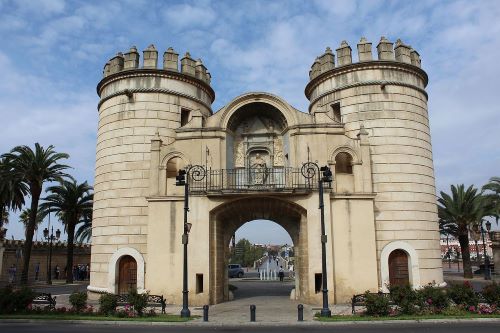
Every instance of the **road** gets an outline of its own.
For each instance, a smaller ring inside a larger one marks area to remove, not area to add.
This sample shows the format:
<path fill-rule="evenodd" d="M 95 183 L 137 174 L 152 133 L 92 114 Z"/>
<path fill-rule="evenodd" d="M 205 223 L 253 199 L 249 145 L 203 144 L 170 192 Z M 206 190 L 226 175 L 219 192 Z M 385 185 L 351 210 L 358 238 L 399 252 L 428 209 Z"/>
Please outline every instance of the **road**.
<path fill-rule="evenodd" d="M 75 291 L 81 292 L 85 291 L 88 285 L 88 281 L 83 282 L 79 281 L 72 284 L 64 284 L 42 285 L 37 285 L 32 288 L 38 292 L 50 293 L 53 295 L 70 294 Z"/>
<path fill-rule="evenodd" d="M 188 333 L 211 332 L 252 332 L 293 333 L 316 332 L 320 333 L 332 332 L 349 333 L 353 332 L 360 333 L 411 333 L 415 332 L 438 333 L 468 333 L 472 332 L 491 333 L 498 333 L 499 329 L 499 322 L 479 322 L 459 323 L 455 322 L 443 323 L 379 323 L 343 324 L 316 326 L 306 324 L 294 326 L 256 326 L 218 327 L 214 326 L 210 327 L 197 326 L 163 325 L 154 326 L 136 325 L 128 325 L 74 324 L 59 322 L 38 324 L 34 323 L 24 324 L 26 323 L 4 323 L 0 322 L 0 332 L 5 333 L 63 333 L 67 332 L 76 333 L 103 333 L 108 332 L 133 333 L 138 332 L 145 333 L 184 332 Z"/>

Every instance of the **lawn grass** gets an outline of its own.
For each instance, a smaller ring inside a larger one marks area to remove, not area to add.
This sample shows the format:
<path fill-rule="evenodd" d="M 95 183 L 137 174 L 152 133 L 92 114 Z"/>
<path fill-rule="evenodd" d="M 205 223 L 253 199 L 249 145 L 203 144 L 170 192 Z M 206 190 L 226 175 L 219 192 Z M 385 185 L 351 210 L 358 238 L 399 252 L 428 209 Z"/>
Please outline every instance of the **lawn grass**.
<path fill-rule="evenodd" d="M 350 315 L 334 315 L 330 317 L 321 317 L 317 315 L 315 316 L 318 321 L 328 322 L 353 321 L 374 321 L 397 320 L 416 320 L 439 319 L 465 319 L 488 318 L 500 318 L 500 314 L 480 314 L 469 313 L 461 315 L 446 315 L 442 314 L 424 315 L 410 315 L 388 316 L 374 317 L 376 316 Z"/>
<path fill-rule="evenodd" d="M 102 321 L 124 321 L 147 322 L 186 322 L 194 318 L 182 318 L 178 315 L 164 314 L 151 317 L 119 317 L 115 316 L 93 315 L 64 314 L 56 313 L 46 313 L 44 314 L 12 314 L 0 315 L 0 320 L 5 319 L 23 319 L 60 320 L 79 320 Z"/>

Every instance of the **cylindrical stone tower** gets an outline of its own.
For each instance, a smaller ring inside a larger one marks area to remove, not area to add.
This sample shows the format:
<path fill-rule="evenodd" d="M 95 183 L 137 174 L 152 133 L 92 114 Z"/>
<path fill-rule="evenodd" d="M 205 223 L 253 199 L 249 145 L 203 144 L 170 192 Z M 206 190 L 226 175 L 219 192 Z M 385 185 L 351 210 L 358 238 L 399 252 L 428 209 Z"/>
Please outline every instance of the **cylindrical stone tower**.
<path fill-rule="evenodd" d="M 304 92 L 310 101 L 309 113 L 314 114 L 318 111 L 328 112 L 332 119 L 343 123 L 347 136 L 355 138 L 363 124 L 369 138 L 375 207 L 377 254 L 379 264 L 379 286 L 384 289 L 389 282 L 390 254 L 396 250 L 405 251 L 409 258 L 409 277 L 415 286 L 433 282 L 439 283 L 443 281 L 440 251 L 432 151 L 427 108 L 427 95 L 425 88 L 428 82 L 427 74 L 420 68 L 420 55 L 409 46 L 398 40 L 394 46 L 383 36 L 377 46 L 378 60 L 372 58 L 371 43 L 362 38 L 358 45 L 358 62 L 353 63 L 351 47 L 344 40 L 337 50 L 337 65 L 330 49 L 315 60 L 310 73 L 310 81 Z"/>
<path fill-rule="evenodd" d="M 100 97 L 98 107 L 99 117 L 96 156 L 94 208 L 93 219 L 90 293 L 107 292 L 118 293 L 121 281 L 117 281 L 118 271 L 122 269 L 118 262 L 123 258 L 131 261 L 122 268 L 131 272 L 137 271 L 135 284 L 138 290 L 147 289 L 144 282 L 147 257 L 148 215 L 147 197 L 156 194 L 151 192 L 150 177 L 151 140 L 162 141 L 165 146 L 176 140 L 176 129 L 187 124 L 194 116 L 204 119 L 212 114 L 211 105 L 215 97 L 214 91 L 210 86 L 210 75 L 200 60 L 194 61 L 187 52 L 181 60 L 181 69 L 178 68 L 178 56 L 171 47 L 164 53 L 163 66 L 158 66 L 158 52 L 152 44 L 143 53 L 143 66 L 138 65 L 140 56 L 134 46 L 125 54 L 119 53 L 104 66 L 104 76 L 97 86 L 97 92 Z M 123 283 L 134 284 L 132 280 Z"/>

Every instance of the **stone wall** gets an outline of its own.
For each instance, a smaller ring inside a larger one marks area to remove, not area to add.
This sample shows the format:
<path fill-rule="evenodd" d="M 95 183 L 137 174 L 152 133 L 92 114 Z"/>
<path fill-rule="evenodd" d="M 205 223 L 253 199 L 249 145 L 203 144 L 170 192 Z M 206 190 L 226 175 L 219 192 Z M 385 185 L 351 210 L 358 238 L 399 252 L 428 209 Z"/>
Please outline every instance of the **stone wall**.
<path fill-rule="evenodd" d="M 16 279 L 18 282 L 21 276 L 23 264 L 23 257 L 22 253 L 24 245 L 24 240 L 5 240 L 0 242 L 1 267 L 0 274 L 0 285 L 6 284 L 9 280 L 9 268 L 13 265 L 17 266 Z M 33 242 L 33 246 L 30 259 L 30 265 L 28 279 L 30 283 L 35 282 L 35 267 L 39 263 L 39 272 L 38 281 L 46 281 L 47 277 L 47 271 L 49 255 L 49 246 L 47 242 Z M 65 279 L 65 271 L 67 255 L 67 248 L 66 243 L 60 242 L 54 242 L 52 250 L 52 279 L 55 279 L 54 270 L 57 265 L 60 269 L 60 279 Z M 85 265 L 90 264 L 90 244 L 75 245 L 74 252 L 74 257 L 73 261 L 74 265 Z"/>
<path fill-rule="evenodd" d="M 181 68 L 179 72 L 177 61 L 178 56 L 170 49 L 164 54 L 164 68 L 159 68 L 157 64 L 157 52 L 154 46 L 150 46 L 144 52 L 144 60 L 141 67 L 139 63 L 139 54 L 134 47 L 126 55 L 119 54 L 107 63 L 104 70 L 104 77 L 97 88 L 100 98 L 95 171 L 92 254 L 92 279 L 96 285 L 108 285 L 109 262 L 112 254 L 122 247 L 129 247 L 138 251 L 145 258 L 148 252 L 147 240 L 148 228 L 148 205 L 146 199 L 150 194 L 150 181 L 151 141 L 156 138 L 162 139 L 165 144 L 172 143 L 176 137 L 175 129 L 181 127 L 181 113 L 188 112 L 188 121 L 200 117 L 208 117 L 212 112 L 209 106 L 215 97 L 209 84 L 210 77 L 200 60 L 196 63 L 187 52 L 181 63 Z M 158 172 L 157 168 L 152 171 Z"/>
<path fill-rule="evenodd" d="M 341 118 L 348 136 L 355 137 L 363 124 L 367 132 L 371 155 L 373 190 L 377 194 L 375 202 L 376 236 L 379 261 L 384 247 L 393 241 L 403 241 L 416 250 L 422 283 L 437 281 L 442 279 L 433 159 L 427 107 L 428 96 L 424 89 L 428 81 L 427 75 L 420 67 L 420 57 L 411 47 L 398 40 L 394 48 L 392 43 L 383 36 L 377 46 L 378 60 L 372 60 L 371 44 L 362 38 L 358 45 L 358 62 L 353 62 L 350 46 L 344 41 L 337 50 L 337 65 L 330 50 L 316 60 L 311 69 L 311 81 L 306 88 L 306 96 L 311 100 L 310 113 L 330 112 L 335 104 L 340 103 Z"/>

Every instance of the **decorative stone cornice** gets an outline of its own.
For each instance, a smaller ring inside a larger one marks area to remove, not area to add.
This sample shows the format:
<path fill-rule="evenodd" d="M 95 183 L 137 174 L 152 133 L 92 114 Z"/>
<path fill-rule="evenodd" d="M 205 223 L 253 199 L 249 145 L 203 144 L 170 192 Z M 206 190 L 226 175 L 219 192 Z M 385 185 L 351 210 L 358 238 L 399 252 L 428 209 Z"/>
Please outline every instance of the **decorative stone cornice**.
<path fill-rule="evenodd" d="M 367 81 L 359 82 L 343 85 L 338 87 L 324 92 L 316 97 L 310 101 L 309 112 L 311 111 L 312 107 L 317 101 L 326 96 L 341 90 L 357 87 L 373 85 L 387 86 L 388 85 L 394 85 L 412 88 L 420 92 L 424 95 L 426 99 L 428 99 L 428 95 L 426 91 L 419 87 L 412 84 L 407 83 L 398 81 L 374 80 Z"/>
<path fill-rule="evenodd" d="M 425 71 L 418 67 L 410 64 L 392 61 L 377 60 L 375 61 L 370 61 L 355 63 L 334 68 L 317 76 L 308 83 L 305 89 L 305 95 L 309 100 L 314 88 L 329 78 L 334 76 L 338 76 L 355 71 L 371 69 L 383 69 L 400 70 L 419 76 L 424 83 L 424 86 L 427 86 L 428 80 L 428 76 Z M 354 83 L 364 85 L 365 82 L 376 82 L 374 81 L 367 81 Z M 419 91 L 424 89 L 418 87 Z M 397 81 L 387 81 L 390 82 L 399 82 Z M 344 85 L 342 89 L 347 88 Z"/>
<path fill-rule="evenodd" d="M 131 70 L 124 70 L 107 76 L 101 80 L 98 84 L 96 89 L 99 96 L 101 96 L 103 88 L 107 85 L 118 80 L 131 78 L 138 77 L 160 77 L 177 80 L 191 84 L 205 91 L 210 97 L 212 104 L 215 99 L 215 91 L 205 82 L 201 80 L 191 76 L 181 73 L 173 71 L 162 69 L 133 69 Z"/>
<path fill-rule="evenodd" d="M 121 95 L 127 95 L 131 93 L 161 93 L 175 95 L 189 99 L 201 104 L 202 104 L 209 109 L 212 114 L 211 105 L 206 103 L 200 99 L 193 96 L 176 91 L 168 89 L 160 88 L 133 88 L 131 89 L 127 89 L 121 90 L 106 96 L 101 99 L 98 104 L 98 110 L 102 104 L 106 101 L 114 97 Z"/>

